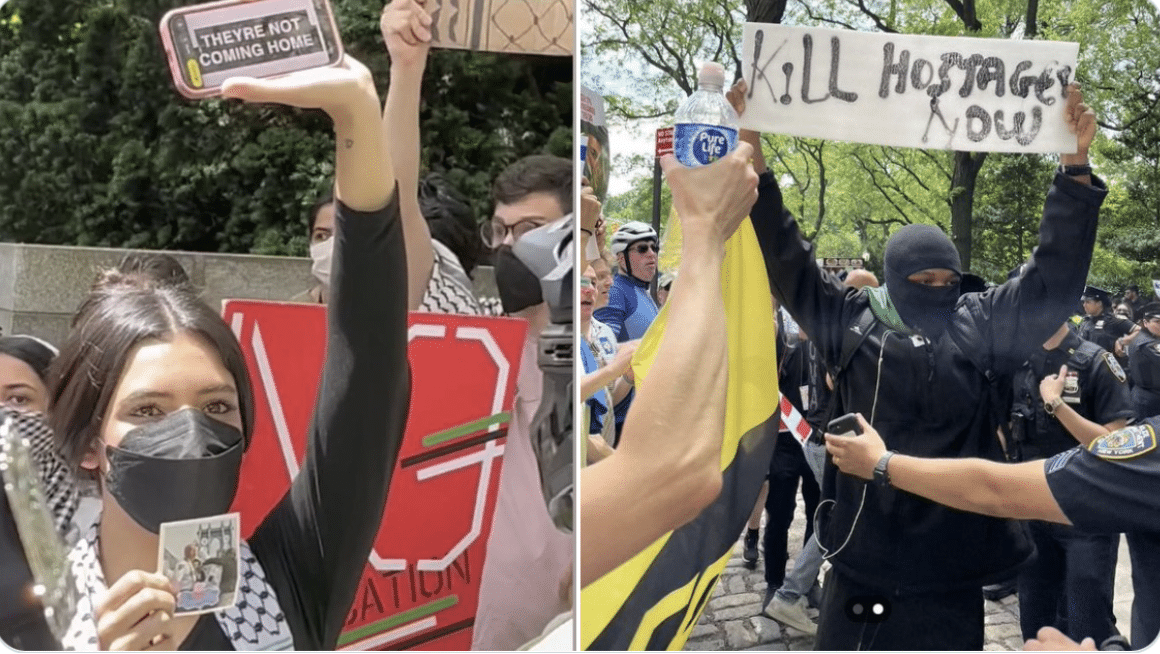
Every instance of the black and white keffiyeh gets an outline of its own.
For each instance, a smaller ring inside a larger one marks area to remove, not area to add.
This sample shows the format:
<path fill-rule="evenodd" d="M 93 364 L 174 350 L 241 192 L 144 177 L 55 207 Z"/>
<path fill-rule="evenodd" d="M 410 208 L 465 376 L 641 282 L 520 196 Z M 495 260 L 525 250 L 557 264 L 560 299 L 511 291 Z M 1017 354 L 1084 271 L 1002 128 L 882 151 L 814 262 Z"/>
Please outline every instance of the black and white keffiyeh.
<path fill-rule="evenodd" d="M 263 569 L 244 539 L 240 544 L 240 560 L 237 599 L 234 606 L 215 613 L 218 623 L 236 651 L 293 651 L 293 639 L 288 622 L 279 604 L 273 588 L 267 582 Z M 100 498 L 84 497 L 76 514 L 78 519 L 76 526 L 78 537 L 69 552 L 69 560 L 80 595 L 76 614 L 62 643 L 65 650 L 92 651 L 100 648 L 95 617 L 95 602 L 108 590 L 99 561 Z"/>
<path fill-rule="evenodd" d="M 107 589 L 99 557 L 99 529 L 102 505 L 99 493 L 90 482 L 81 482 L 69 468 L 55 444 L 52 432 L 41 414 L 16 412 L 0 408 L 0 423 L 13 430 L 26 440 L 37 472 L 40 476 L 55 526 L 68 548 L 68 564 L 77 592 L 76 611 L 62 639 L 62 645 L 65 650 L 92 651 L 100 649 L 95 617 L 95 604 Z M 238 589 L 234 606 L 217 612 L 215 616 L 224 633 L 237 651 L 293 651 L 293 638 L 286 618 L 260 564 L 245 541 L 240 541 Z"/>
<path fill-rule="evenodd" d="M 46 422 L 43 414 L 16 411 L 0 408 L 0 424 L 5 424 L 27 440 L 34 464 L 40 476 L 47 504 L 58 532 L 62 538 L 68 539 L 73 518 L 79 502 L 79 493 L 75 478 L 55 444 L 52 431 Z"/>

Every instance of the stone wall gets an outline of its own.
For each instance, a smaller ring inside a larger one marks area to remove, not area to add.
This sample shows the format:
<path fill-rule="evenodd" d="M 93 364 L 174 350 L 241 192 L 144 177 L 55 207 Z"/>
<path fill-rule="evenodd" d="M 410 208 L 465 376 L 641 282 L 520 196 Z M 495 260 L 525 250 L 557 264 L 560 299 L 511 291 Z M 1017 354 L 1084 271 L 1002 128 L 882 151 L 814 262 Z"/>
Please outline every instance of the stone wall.
<path fill-rule="evenodd" d="M 114 266 L 130 251 L 121 249 L 31 245 L 0 243 L 0 329 L 5 335 L 23 333 L 37 335 L 59 345 L 67 335 L 71 318 L 100 270 Z M 306 258 L 207 253 L 167 252 L 182 264 L 209 304 L 217 308 L 225 298 L 273 300 L 286 300 L 311 287 L 310 260 Z M 496 296 L 494 277 L 491 267 L 479 267 L 475 273 L 477 292 L 483 295 Z"/>

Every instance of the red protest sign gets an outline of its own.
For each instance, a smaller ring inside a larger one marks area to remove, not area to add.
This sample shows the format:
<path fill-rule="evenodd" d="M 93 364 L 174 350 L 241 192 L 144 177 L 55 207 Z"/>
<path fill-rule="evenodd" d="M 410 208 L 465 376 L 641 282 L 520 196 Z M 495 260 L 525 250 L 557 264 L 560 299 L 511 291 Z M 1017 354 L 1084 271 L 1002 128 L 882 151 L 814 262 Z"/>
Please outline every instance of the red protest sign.
<path fill-rule="evenodd" d="M 673 147 L 674 127 L 661 128 L 656 130 L 656 157 L 659 158 L 667 154 L 672 154 L 674 150 Z"/>
<path fill-rule="evenodd" d="M 490 530 L 526 323 L 520 320 L 412 313 L 409 322 L 409 357 L 412 374 L 412 396 L 408 423 L 383 520 L 337 648 L 352 650 L 400 649 L 469 650 L 488 535 Z M 222 313 L 241 342 L 254 386 L 256 412 L 253 439 L 244 463 L 233 511 L 240 512 L 243 536 L 251 533 L 261 519 L 283 495 L 302 460 L 325 354 L 325 306 L 233 300 L 226 302 Z"/>

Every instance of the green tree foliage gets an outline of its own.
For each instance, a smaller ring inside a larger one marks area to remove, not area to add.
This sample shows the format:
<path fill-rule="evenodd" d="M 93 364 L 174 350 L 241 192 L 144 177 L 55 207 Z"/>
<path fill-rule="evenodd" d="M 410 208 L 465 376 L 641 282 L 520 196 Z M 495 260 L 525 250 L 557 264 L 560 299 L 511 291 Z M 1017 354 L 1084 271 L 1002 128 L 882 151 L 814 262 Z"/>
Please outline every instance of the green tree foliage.
<path fill-rule="evenodd" d="M 1160 275 L 1160 47 L 1158 10 L 1147 0 L 1114 0 L 1104 3 L 1069 0 L 1053 3 L 1024 0 L 926 2 L 918 0 L 675 0 L 641 1 L 583 0 L 594 18 L 582 39 L 585 82 L 612 92 L 607 99 L 611 124 L 631 124 L 636 118 L 670 115 L 695 83 L 695 62 L 715 60 L 734 67 L 744 17 L 763 13 L 787 24 L 932 35 L 1076 41 L 1081 44 L 1078 78 L 1102 125 L 1091 155 L 1097 171 L 1112 189 L 1102 211 L 1098 243 L 1091 270 L 1091 280 L 1117 290 L 1134 281 L 1144 287 Z M 1057 159 L 1053 156 L 961 153 L 893 148 L 764 135 L 766 161 L 782 185 L 787 205 L 800 219 L 803 233 L 816 244 L 819 256 L 869 256 L 871 268 L 877 272 L 889 233 L 908 223 L 936 224 L 953 236 L 961 251 L 969 243 L 973 271 L 996 283 L 1029 256 L 1038 239 L 1038 223 Z M 641 176 L 648 168 L 620 158 L 616 173 Z M 646 216 L 651 195 L 634 193 L 631 204 Z M 612 84 L 609 70 L 629 82 Z"/>
<path fill-rule="evenodd" d="M 305 255 L 307 214 L 315 199 L 332 184 L 333 134 L 328 118 L 319 112 L 248 106 L 225 100 L 188 101 L 175 93 L 156 27 L 166 10 L 191 3 L 171 0 L 12 0 L 0 15 L 0 159 L 8 163 L 0 171 L 0 240 L 40 243 Z M 571 158 L 572 66 L 569 58 L 520 56 L 433 50 L 425 77 L 421 124 L 424 168 L 444 173 L 468 199 L 482 221 L 491 214 L 490 183 L 500 170 L 522 156 L 543 151 Z M 332 0 L 347 52 L 371 68 L 385 100 L 390 63 L 377 27 L 384 0 Z"/>

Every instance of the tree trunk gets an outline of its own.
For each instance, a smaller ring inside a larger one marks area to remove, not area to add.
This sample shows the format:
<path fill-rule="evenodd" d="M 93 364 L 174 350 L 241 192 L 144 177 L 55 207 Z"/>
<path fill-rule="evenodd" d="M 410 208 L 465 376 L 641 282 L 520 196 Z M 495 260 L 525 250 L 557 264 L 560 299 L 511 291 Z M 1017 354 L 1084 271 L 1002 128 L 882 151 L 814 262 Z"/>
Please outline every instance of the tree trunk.
<path fill-rule="evenodd" d="M 971 271 L 973 206 L 977 177 L 987 156 L 986 152 L 976 153 L 955 151 L 955 165 L 951 186 L 951 214 L 952 240 L 960 255 L 962 271 Z"/>
<path fill-rule="evenodd" d="M 1038 34 L 1038 0 L 1028 0 L 1025 22 L 1025 39 L 1034 39 Z"/>

